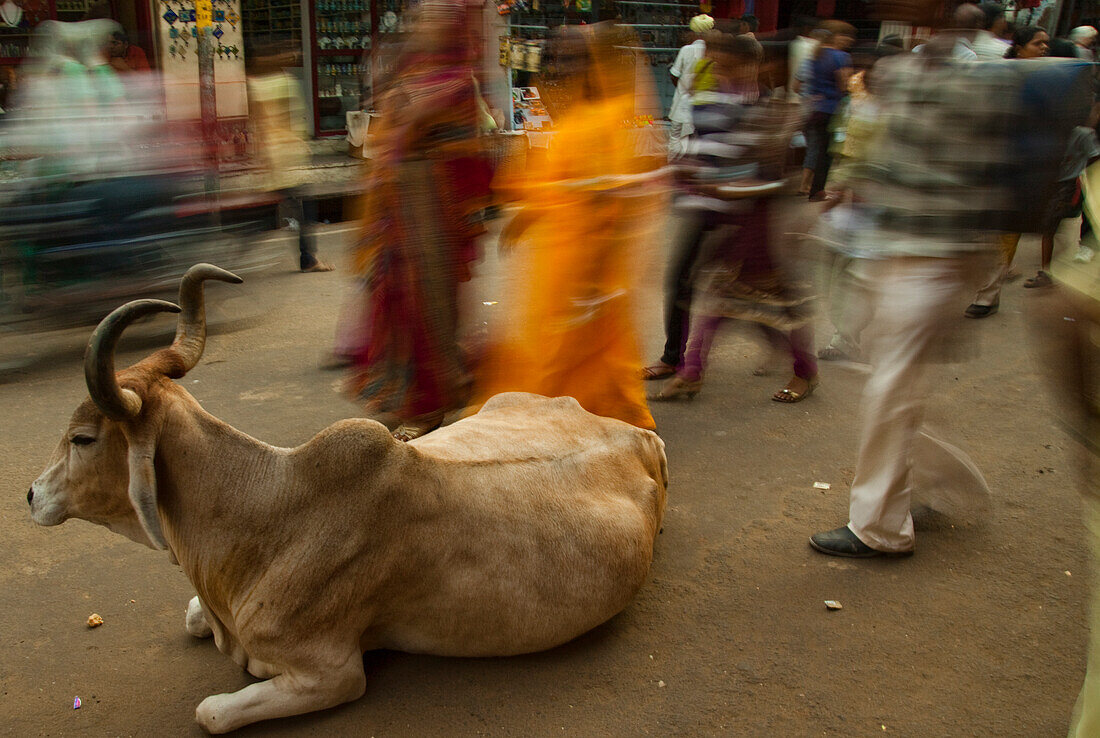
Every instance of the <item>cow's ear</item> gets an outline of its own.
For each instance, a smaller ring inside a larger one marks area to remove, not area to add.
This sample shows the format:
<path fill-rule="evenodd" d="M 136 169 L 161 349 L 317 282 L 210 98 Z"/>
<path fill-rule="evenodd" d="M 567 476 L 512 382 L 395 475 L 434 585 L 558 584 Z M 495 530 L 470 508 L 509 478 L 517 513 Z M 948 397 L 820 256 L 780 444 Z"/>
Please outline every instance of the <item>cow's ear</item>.
<path fill-rule="evenodd" d="M 128 494 L 132 505 L 145 531 L 154 547 L 163 550 L 168 548 L 162 531 L 157 508 L 157 491 L 154 462 L 155 450 L 155 442 L 151 440 L 130 439 L 128 454 L 129 481 Z"/>

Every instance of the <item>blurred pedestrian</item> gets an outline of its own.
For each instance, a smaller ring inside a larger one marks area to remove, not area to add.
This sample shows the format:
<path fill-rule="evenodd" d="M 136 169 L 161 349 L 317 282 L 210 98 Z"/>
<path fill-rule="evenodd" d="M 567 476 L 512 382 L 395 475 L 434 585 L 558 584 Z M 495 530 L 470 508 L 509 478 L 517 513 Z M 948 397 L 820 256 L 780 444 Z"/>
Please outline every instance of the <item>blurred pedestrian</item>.
<path fill-rule="evenodd" d="M 872 303 L 867 284 L 868 259 L 874 256 L 862 250 L 859 243 L 861 233 L 873 227 L 876 212 L 855 196 L 851 185 L 859 179 L 869 160 L 871 148 L 881 131 L 881 101 L 874 93 L 874 66 L 853 75 L 849 85 L 849 96 L 843 124 L 845 136 L 836 153 L 836 162 L 831 169 L 827 185 L 829 196 L 825 210 L 810 233 L 827 247 L 825 286 L 828 297 L 829 318 L 834 330 L 829 342 L 818 353 L 818 358 L 826 361 L 863 360 L 862 333 L 872 319 Z M 901 52 L 895 48 L 889 55 Z"/>
<path fill-rule="evenodd" d="M 759 97 L 759 85 L 753 71 L 758 65 L 757 44 L 744 42 L 734 43 L 732 34 L 714 31 L 710 36 L 712 43 L 703 59 L 699 60 L 692 71 L 693 83 L 690 109 L 693 119 L 698 117 L 707 127 L 702 131 L 695 129 L 686 146 L 693 156 L 687 163 L 706 171 L 718 172 L 724 163 L 719 156 L 698 155 L 698 151 L 712 149 L 737 154 L 737 150 L 726 146 L 724 140 L 729 131 L 741 118 L 741 107 L 755 103 Z M 725 223 L 725 215 L 737 208 L 711 192 L 691 186 L 676 202 L 679 225 L 666 277 L 665 347 L 661 359 L 643 370 L 644 380 L 662 380 L 673 376 L 683 361 L 689 332 L 696 266 L 706 235 Z M 714 109 L 720 114 L 715 120 L 711 120 Z"/>
<path fill-rule="evenodd" d="M 867 166 L 851 182 L 857 196 L 876 212 L 874 227 L 860 232 L 860 243 L 871 257 L 863 262 L 872 313 L 879 329 L 867 355 L 873 368 L 864 389 L 860 446 L 851 487 L 848 524 L 810 537 L 810 546 L 823 554 L 851 557 L 910 554 L 914 549 L 913 519 L 910 512 L 912 455 L 919 436 L 922 408 L 928 392 L 923 384 L 926 364 L 950 346 L 948 329 L 955 299 L 965 282 L 972 260 L 988 248 L 988 236 L 980 223 L 990 207 L 997 213 L 1009 199 L 1008 183 L 989 179 L 987 172 L 1009 160 L 1009 136 L 1004 118 L 1017 96 L 1011 76 L 986 73 L 984 66 L 955 60 L 950 43 L 930 43 L 930 50 L 921 55 L 900 55 L 881 61 L 876 68 L 876 87 L 882 98 L 881 129 L 867 155 Z"/>
<path fill-rule="evenodd" d="M 807 194 L 813 201 L 824 199 L 823 191 L 831 162 L 829 150 L 832 142 L 830 122 L 842 98 L 846 94 L 848 79 L 852 72 L 852 61 L 848 50 L 855 41 L 856 32 L 854 27 L 841 21 L 830 20 L 822 23 L 822 28 L 827 34 L 810 60 L 810 73 L 805 90 L 812 100 L 812 111 L 804 129 L 807 146 L 807 160 L 804 164 L 802 181 L 797 194 Z"/>
<path fill-rule="evenodd" d="M 530 164 L 524 172 L 505 172 L 496 182 L 505 197 L 517 200 L 521 208 L 500 234 L 501 247 L 508 255 L 507 269 L 513 276 L 512 294 L 501 299 L 504 313 L 478 377 L 475 405 L 502 391 L 523 391 L 550 396 L 573 396 L 587 411 L 653 430 L 656 426 L 648 409 L 641 380 L 641 352 L 634 319 L 636 290 L 647 243 L 652 243 L 653 215 L 664 206 L 660 193 L 643 175 L 629 131 L 620 124 L 632 115 L 635 83 L 632 66 L 616 46 L 616 31 L 604 23 L 580 27 L 567 27 L 547 52 L 550 72 L 538 84 L 554 124 L 554 138 L 544 160 Z"/>
<path fill-rule="evenodd" d="M 1089 738 L 1100 734 L 1100 559 L 1100 405 L 1097 399 L 1100 391 L 1100 340 L 1100 260 L 1082 263 L 1063 251 L 1051 264 L 1055 287 L 1029 303 L 1030 344 L 1038 353 L 1037 366 L 1045 373 L 1056 419 L 1074 441 L 1077 452 L 1078 488 L 1081 494 L 1084 531 L 1091 553 L 1088 602 L 1089 632 L 1085 678 L 1071 716 L 1068 738 Z M 1100 206 L 1093 194 L 1085 206 L 1095 213 Z"/>
<path fill-rule="evenodd" d="M 986 22 L 986 15 L 978 6 L 972 3 L 961 3 L 952 14 L 951 28 L 943 30 L 934 37 L 934 41 L 929 44 L 922 44 L 914 47 L 913 53 L 921 54 L 933 46 L 943 47 L 948 44 L 951 49 L 951 57 L 957 61 L 978 61 L 979 57 L 973 47 L 974 40 Z"/>
<path fill-rule="evenodd" d="M 297 234 L 300 272 L 332 272 L 332 267 L 318 259 L 316 243 L 309 229 L 316 221 L 316 201 L 304 191 L 311 161 L 311 154 L 306 138 L 305 108 L 297 80 L 285 70 L 296 65 L 296 52 L 285 44 L 275 43 L 257 50 L 249 58 L 248 89 L 251 121 L 258 157 L 266 175 L 268 189 L 281 194 L 285 203 L 292 205 L 301 218 L 292 219 L 292 229 Z"/>
<path fill-rule="evenodd" d="M 709 352 L 721 323 L 731 318 L 756 324 L 774 349 L 792 356 L 795 376 L 773 396 L 773 401 L 795 403 L 810 395 L 817 384 L 817 365 L 813 356 L 808 297 L 791 282 L 785 266 L 776 260 L 770 236 L 770 209 L 767 195 L 779 190 L 780 164 L 792 133 L 803 120 L 802 106 L 781 101 L 759 105 L 758 71 L 764 53 L 759 43 L 748 35 L 722 36 L 711 40 L 712 51 L 697 71 L 694 109 L 698 140 L 692 142 L 695 168 L 677 205 L 682 212 L 683 229 L 667 283 L 666 347 L 661 362 L 646 369 L 646 379 L 672 375 L 653 399 L 666 400 L 694 397 L 702 387 Z M 701 269 L 700 260 L 704 236 L 713 231 L 718 244 Z M 700 295 L 696 299 L 694 282 L 701 277 Z"/>
<path fill-rule="evenodd" d="M 675 88 L 669 112 L 670 124 L 668 146 L 670 160 L 683 156 L 683 142 L 694 130 L 691 117 L 691 92 L 695 67 L 705 54 L 706 46 L 704 36 L 714 28 L 714 19 L 708 15 L 700 14 L 689 20 L 689 27 L 693 35 L 693 40 L 679 50 L 670 70 Z"/>
<path fill-rule="evenodd" d="M 979 61 L 994 61 L 1002 59 L 1007 51 L 1010 44 L 1001 38 L 1005 28 L 1006 20 L 1004 6 L 996 2 L 983 2 L 978 5 L 984 15 L 982 27 L 975 36 L 971 45 Z"/>
<path fill-rule="evenodd" d="M 796 79 L 800 70 L 806 61 L 814 55 L 819 42 L 812 34 L 817 28 L 817 20 L 806 15 L 797 19 L 794 24 L 796 35 L 789 45 L 788 60 L 788 76 L 787 89 L 789 97 L 794 97 L 799 94 L 799 85 Z"/>
<path fill-rule="evenodd" d="M 1073 42 L 1077 48 L 1075 49 L 1076 57 L 1092 62 L 1096 60 L 1095 55 L 1095 45 L 1098 34 L 1097 29 L 1091 26 L 1080 26 L 1073 29 L 1069 35 L 1069 40 Z"/>
<path fill-rule="evenodd" d="M 1082 192 L 1079 177 L 1100 152 L 1094 129 L 1078 125 L 1064 154 L 1052 196 L 1045 203 L 1040 224 L 1040 268 L 1036 276 L 1025 280 L 1024 287 L 1030 289 L 1046 287 L 1052 283 L 1048 272 L 1054 249 L 1055 241 L 1063 220 L 1081 216 Z M 988 317 L 998 312 L 1000 292 L 1010 273 L 1021 235 L 1017 233 L 1004 233 L 997 236 L 999 251 L 995 264 L 964 314 L 968 317 L 978 319 Z M 1060 38 L 1046 45 L 1047 49 L 1057 48 L 1062 57 L 1075 58 L 1075 53 L 1071 44 Z M 1027 40 L 1020 47 L 1026 55 L 1033 53 L 1039 48 L 1033 41 L 1041 37 L 1035 33 L 1020 35 Z"/>
<path fill-rule="evenodd" d="M 470 39 L 471 27 L 464 0 L 428 0 L 419 7 L 419 15 L 389 79 L 380 80 L 375 150 L 365 202 L 364 228 L 356 252 L 355 267 L 366 288 L 366 344 L 356 353 L 350 390 L 365 402 L 369 413 L 393 414 L 401 422 L 393 435 L 400 440 L 411 440 L 440 426 L 447 412 L 464 406 L 469 396 L 468 358 L 459 347 L 458 284 L 469 279 L 483 225 L 475 216 L 488 204 L 489 170 L 478 140 L 478 105 L 473 73 L 476 50 Z"/>

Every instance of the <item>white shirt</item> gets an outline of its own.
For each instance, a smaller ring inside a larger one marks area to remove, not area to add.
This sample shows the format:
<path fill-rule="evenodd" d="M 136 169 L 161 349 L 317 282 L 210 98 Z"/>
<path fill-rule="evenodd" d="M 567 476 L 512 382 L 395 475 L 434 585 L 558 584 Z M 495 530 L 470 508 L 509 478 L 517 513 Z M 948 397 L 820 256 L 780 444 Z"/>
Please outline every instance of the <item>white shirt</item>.
<path fill-rule="evenodd" d="M 677 78 L 677 83 L 669 113 L 669 119 L 674 122 L 691 123 L 692 119 L 692 100 L 691 91 L 695 69 L 699 61 L 703 59 L 706 48 L 705 43 L 701 38 L 690 44 L 683 46 L 679 51 L 675 60 L 670 68 L 670 73 Z"/>
<path fill-rule="evenodd" d="M 979 30 L 971 46 L 979 61 L 990 61 L 1001 60 L 1011 44 L 997 37 L 989 31 L 983 30 Z"/>
<path fill-rule="evenodd" d="M 798 36 L 791 43 L 789 47 L 789 76 L 787 89 L 789 93 L 794 89 L 794 83 L 796 79 L 803 81 L 799 74 L 806 60 L 810 58 L 818 45 L 818 41 L 809 37 Z"/>
<path fill-rule="evenodd" d="M 969 41 L 963 38 L 959 38 L 953 47 L 951 57 L 956 61 L 976 61 L 980 58 Z M 927 45 L 921 44 L 913 48 L 913 53 L 917 54 L 921 54 Z"/>

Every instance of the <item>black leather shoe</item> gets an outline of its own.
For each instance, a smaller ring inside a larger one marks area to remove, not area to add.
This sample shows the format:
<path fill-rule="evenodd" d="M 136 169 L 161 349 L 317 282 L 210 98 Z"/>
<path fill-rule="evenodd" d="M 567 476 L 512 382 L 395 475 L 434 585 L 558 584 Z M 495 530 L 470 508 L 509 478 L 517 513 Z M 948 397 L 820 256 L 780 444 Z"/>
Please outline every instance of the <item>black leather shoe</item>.
<path fill-rule="evenodd" d="M 975 304 L 970 304 L 963 314 L 969 318 L 982 318 L 990 316 L 997 312 L 999 305 L 995 304 L 987 306 Z"/>
<path fill-rule="evenodd" d="M 817 533 L 810 537 L 809 542 L 812 548 L 824 554 L 835 556 L 855 558 L 869 558 L 879 556 L 902 556 L 911 555 L 913 551 L 901 552 L 885 552 L 874 549 L 865 544 L 846 526 L 841 527 L 827 532 Z"/>

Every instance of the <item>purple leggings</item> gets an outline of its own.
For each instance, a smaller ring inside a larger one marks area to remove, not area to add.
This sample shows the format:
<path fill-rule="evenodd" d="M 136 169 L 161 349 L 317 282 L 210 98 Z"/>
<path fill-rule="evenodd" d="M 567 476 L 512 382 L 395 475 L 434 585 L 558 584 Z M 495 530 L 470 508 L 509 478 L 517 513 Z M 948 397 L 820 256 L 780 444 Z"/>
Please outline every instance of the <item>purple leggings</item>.
<path fill-rule="evenodd" d="M 777 272 L 769 240 L 769 203 L 765 198 L 756 201 L 748 212 L 738 216 L 737 221 L 740 227 L 731 241 L 725 245 L 724 252 L 719 258 L 740 261 L 740 276 L 750 283 L 770 277 Z M 787 333 L 763 324 L 757 324 L 772 345 L 792 355 L 795 375 L 804 379 L 811 379 L 817 375 L 816 357 L 813 352 L 813 329 L 810 323 Z M 696 315 L 692 323 L 686 351 L 677 373 L 688 381 L 696 381 L 702 378 L 711 346 L 718 328 L 725 318 L 720 316 Z"/>
<path fill-rule="evenodd" d="M 812 349 L 813 343 L 813 330 L 810 324 L 786 333 L 766 325 L 757 324 L 771 344 L 778 350 L 789 351 L 793 358 L 794 375 L 809 380 L 817 375 L 817 361 Z M 690 339 L 684 360 L 677 373 L 683 378 L 689 381 L 697 381 L 702 379 L 714 338 L 721 323 L 728 319 L 721 316 L 699 316 L 693 321 Z"/>

